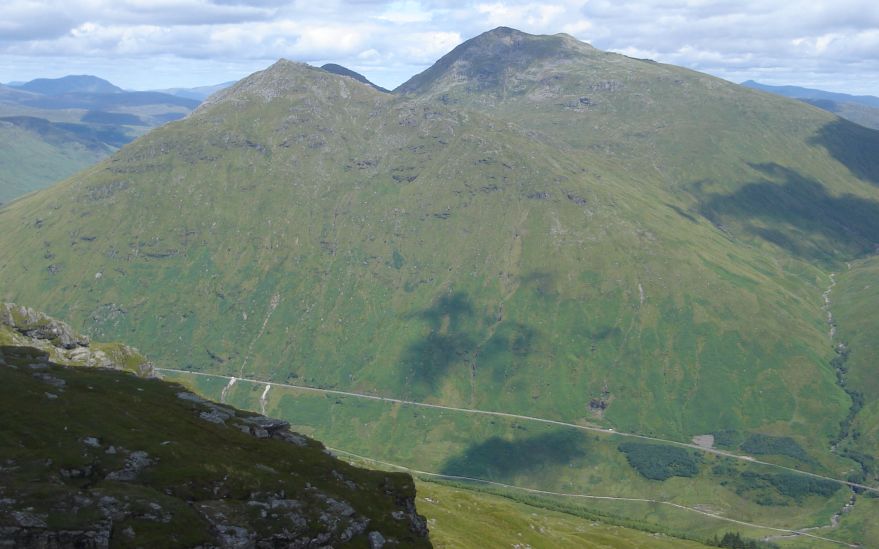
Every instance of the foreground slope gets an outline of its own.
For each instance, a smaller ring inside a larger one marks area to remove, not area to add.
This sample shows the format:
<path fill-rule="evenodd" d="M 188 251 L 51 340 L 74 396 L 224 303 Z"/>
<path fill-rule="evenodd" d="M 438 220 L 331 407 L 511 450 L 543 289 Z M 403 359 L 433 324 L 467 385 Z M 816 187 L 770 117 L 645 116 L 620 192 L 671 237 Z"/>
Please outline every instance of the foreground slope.
<path fill-rule="evenodd" d="M 67 324 L 30 308 L 10 303 L 0 303 L 0 345 L 12 347 L 26 347 L 56 363 L 67 366 L 97 367 L 110 369 L 125 370 L 141 376 L 149 377 L 155 374 L 154 365 L 135 348 L 120 343 L 94 343 L 89 337 L 79 333 Z"/>
<path fill-rule="evenodd" d="M 330 457 L 321 444 L 288 431 L 286 423 L 205 401 L 175 385 L 107 369 L 63 367 L 51 361 L 47 350 L 4 343 L 0 348 L 0 411 L 4 419 L 0 433 L 0 538 L 18 547 L 197 546 L 237 547 L 264 544 L 291 546 L 430 547 L 424 520 L 415 513 L 415 488 L 409 475 L 362 470 Z M 2 339 L 8 324 L 0 327 Z"/>
<path fill-rule="evenodd" d="M 386 475 L 380 494 L 371 492 L 371 478 L 381 474 L 356 469 L 315 452 L 321 446 L 284 430 L 283 423 L 205 401 L 192 394 L 166 384 L 103 371 L 63 368 L 58 364 L 124 369 L 152 376 L 152 366 L 134 350 L 124 346 L 95 343 L 62 322 L 24 307 L 4 303 L 0 309 L 0 376 L 6 389 L 3 404 L 6 423 L 0 435 L 15 441 L 1 454 L 3 486 L 16 494 L 0 492 L 0 533 L 20 546 L 51 543 L 109 545 L 154 543 L 186 545 L 203 541 L 222 544 L 249 543 L 270 533 L 275 544 L 284 539 L 280 529 L 308 514 L 324 513 L 323 524 L 307 534 L 308 542 L 324 533 L 323 544 L 351 525 L 352 545 L 365 540 L 356 534 L 368 517 L 367 532 L 380 532 L 390 548 L 395 531 L 408 545 L 422 543 L 404 521 L 375 530 L 374 516 L 390 494 L 416 531 L 423 532 L 424 523 L 411 513 L 412 487 L 397 474 Z M 420 482 L 417 503 L 431 529 L 431 542 L 437 547 L 505 547 L 518 542 L 537 547 L 699 547 L 703 545 L 597 522 L 589 518 L 534 507 L 485 493 Z M 265 502 L 259 488 L 284 472 L 277 464 L 290 456 L 299 460 L 293 475 L 307 479 L 314 493 L 332 478 L 350 487 L 356 481 L 360 499 L 371 507 L 365 517 L 350 518 L 350 513 L 364 511 L 359 502 L 328 500 L 295 494 L 296 487 L 279 497 L 276 490 Z M 205 502 L 189 494 L 212 484 L 229 488 L 220 501 Z M 188 494 L 181 499 L 159 483 L 174 467 Z M 236 492 L 249 491 L 248 505 L 260 513 L 261 519 L 239 512 Z M 236 438 L 224 425 L 237 423 L 244 433 L 264 439 L 261 443 L 245 436 Z M 206 472 L 217 465 L 224 476 L 233 471 L 234 480 L 211 478 Z M 215 511 L 232 512 L 224 525 L 211 524 L 220 516 Z M 52 460 L 47 469 L 28 461 Z M 203 434 L 212 436 L 206 447 L 199 446 Z M 268 439 L 288 441 L 273 448 Z M 125 434 L 128 423 L 137 436 Z M 263 508 L 272 510 L 272 517 L 262 515 Z M 159 457 L 168 462 L 158 470 Z M 83 360 L 85 348 L 93 360 Z M 54 404 L 59 398 L 66 401 L 63 407 Z M 161 447 L 175 445 L 171 453 Z M 245 453 L 250 461 L 237 461 Z M 213 453 L 218 460 L 204 459 Z M 185 457 L 194 450 L 198 457 Z"/>

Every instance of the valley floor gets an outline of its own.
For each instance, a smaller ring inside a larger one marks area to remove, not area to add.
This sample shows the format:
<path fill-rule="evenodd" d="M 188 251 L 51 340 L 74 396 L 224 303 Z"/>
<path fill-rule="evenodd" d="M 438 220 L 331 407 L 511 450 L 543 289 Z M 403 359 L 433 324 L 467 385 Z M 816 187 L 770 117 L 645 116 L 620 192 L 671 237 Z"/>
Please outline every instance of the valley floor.
<path fill-rule="evenodd" d="M 729 493 L 720 492 L 704 479 L 680 479 L 664 483 L 619 475 L 621 462 L 611 470 L 601 468 L 604 461 L 619 459 L 616 444 L 625 437 L 643 437 L 602 428 L 590 428 L 591 464 L 565 464 L 566 481 L 537 473 L 535 481 L 522 484 L 521 479 L 500 482 L 489 471 L 453 472 L 431 457 L 446 446 L 432 435 L 445 420 L 475 421 L 474 415 L 487 417 L 485 423 L 497 423 L 502 432 L 521 429 L 526 416 L 454 408 L 433 404 L 404 402 L 375 396 L 306 387 L 159 368 L 164 377 L 188 385 L 198 392 L 288 419 L 305 433 L 321 436 L 338 456 L 375 468 L 404 469 L 420 479 L 455 483 L 455 489 L 472 498 L 487 494 L 514 505 L 525 514 L 515 520 L 526 521 L 531 514 L 553 509 L 574 521 L 597 522 L 609 528 L 611 524 L 651 536 L 657 533 L 681 543 L 686 538 L 699 542 L 729 532 L 751 539 L 770 539 L 780 547 L 858 547 L 866 538 L 860 519 L 871 516 L 873 498 L 860 496 L 858 504 L 836 528 L 826 526 L 850 498 L 848 490 L 837 490 L 831 499 L 816 498 L 777 507 L 729 501 Z M 382 447 L 396 448 L 388 454 L 379 447 L 360 444 L 332 429 L 332 425 L 362 434 L 370 430 L 369 419 L 384 414 L 396 417 L 395 424 L 406 420 L 406 413 L 420 418 L 425 444 L 412 454 L 404 450 L 404 442 L 392 442 L 393 433 L 376 433 Z M 805 480 L 822 476 L 751 458 L 699 447 L 707 470 L 713 465 L 741 464 L 729 481 L 737 484 L 747 477 L 783 470 Z M 566 428 L 576 433 L 584 427 L 534 417 L 533 436 L 538 436 L 542 429 Z M 473 517 L 462 508 L 462 522 L 481 520 L 478 513 Z M 580 482 L 591 475 L 607 478 L 597 484 Z M 698 448 L 682 442 L 666 441 L 693 451 Z M 333 416 L 347 409 L 355 416 Z M 557 534 L 548 532 L 545 539 L 554 539 Z M 562 439 L 546 438 L 550 445 Z M 541 456 L 533 456 L 538 469 Z M 468 429 L 459 425 L 454 432 Z M 504 446 L 502 453 L 513 450 Z M 465 534 L 469 527 L 460 527 Z"/>
<path fill-rule="evenodd" d="M 427 517 L 433 543 L 436 548 L 460 548 L 471 547 L 492 548 L 529 547 L 536 548 L 641 549 L 692 548 L 705 547 L 703 544 L 601 523 L 564 513 L 551 511 L 512 501 L 506 498 L 473 491 L 460 489 L 431 482 L 418 482 L 418 510 Z"/>

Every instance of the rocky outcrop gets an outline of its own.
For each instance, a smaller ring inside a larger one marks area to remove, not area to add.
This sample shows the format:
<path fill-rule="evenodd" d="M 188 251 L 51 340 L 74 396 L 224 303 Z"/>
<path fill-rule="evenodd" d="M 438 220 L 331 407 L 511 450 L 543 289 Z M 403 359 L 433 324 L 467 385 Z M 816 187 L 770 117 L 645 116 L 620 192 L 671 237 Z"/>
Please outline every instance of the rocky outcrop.
<path fill-rule="evenodd" d="M 27 307 L 4 302 L 0 308 L 0 323 L 12 328 L 23 336 L 34 339 L 47 341 L 53 345 L 67 350 L 89 346 L 89 338 L 77 333 L 67 324 Z"/>
<path fill-rule="evenodd" d="M 75 331 L 70 325 L 28 307 L 11 303 L 1 303 L 0 308 L 0 344 L 32 347 L 46 352 L 50 360 L 63 365 L 94 367 L 129 370 L 141 376 L 150 377 L 154 375 L 154 368 L 151 362 L 133 347 L 116 343 L 92 343 L 89 337 Z"/>
<path fill-rule="evenodd" d="M 243 432 L 260 439 L 275 438 L 302 447 L 307 445 L 306 437 L 290 431 L 290 424 L 284 420 L 276 419 L 241 411 L 226 405 L 210 401 L 188 391 L 177 392 L 177 397 L 182 400 L 200 405 L 201 409 L 197 409 L 199 418 L 210 423 L 228 425 L 232 426 Z"/>

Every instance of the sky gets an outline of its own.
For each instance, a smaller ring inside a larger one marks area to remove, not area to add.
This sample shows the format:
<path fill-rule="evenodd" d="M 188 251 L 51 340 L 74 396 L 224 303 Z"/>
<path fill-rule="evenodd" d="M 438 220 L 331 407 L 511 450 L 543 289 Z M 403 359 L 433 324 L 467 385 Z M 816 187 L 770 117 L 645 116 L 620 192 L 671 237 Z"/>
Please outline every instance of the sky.
<path fill-rule="evenodd" d="M 647 1 L 569 0 L 558 1 L 340 0 L 2 0 L 0 7 L 0 83 L 71 74 L 95 74 L 127 89 L 156 89 L 209 85 L 238 79 L 263 68 L 282 57 L 317 65 L 332 61 L 362 73 L 376 83 L 391 89 L 424 69 L 461 42 L 499 25 L 537 34 L 568 33 L 601 49 L 683 66 L 738 82 L 751 79 L 770 84 L 792 84 L 848 93 L 879 95 L 879 3 L 874 0 L 657 0 Z"/>

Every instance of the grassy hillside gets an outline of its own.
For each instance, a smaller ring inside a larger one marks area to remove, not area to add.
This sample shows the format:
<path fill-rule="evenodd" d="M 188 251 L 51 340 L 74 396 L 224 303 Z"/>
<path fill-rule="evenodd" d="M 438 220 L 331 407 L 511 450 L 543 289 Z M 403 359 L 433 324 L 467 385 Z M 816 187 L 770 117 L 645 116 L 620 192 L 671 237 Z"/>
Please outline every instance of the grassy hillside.
<path fill-rule="evenodd" d="M 705 548 L 703 544 L 600 523 L 573 515 L 537 508 L 492 495 L 449 487 L 438 483 L 418 483 L 419 508 L 427 517 L 434 546 L 440 548 L 472 547 L 475 540 L 479 540 L 479 546 L 487 549 L 527 545 L 536 548 L 549 548 L 628 549 Z"/>
<path fill-rule="evenodd" d="M 839 283 L 829 297 L 831 301 L 830 308 L 838 334 L 837 355 L 835 364 L 839 382 L 852 396 L 852 406 L 849 414 L 842 421 L 841 428 L 846 436 L 840 440 L 840 452 L 854 457 L 861 465 L 862 471 L 858 476 L 867 478 L 879 468 L 879 391 L 879 380 L 877 376 L 876 358 L 879 348 L 875 335 L 879 326 L 879 320 L 874 312 L 879 304 L 879 263 L 874 257 L 866 260 L 853 262 L 838 274 Z"/>
<path fill-rule="evenodd" d="M 683 441 L 709 434 L 732 451 L 838 478 L 861 469 L 857 461 L 831 451 L 853 399 L 838 383 L 822 294 L 845 261 L 870 256 L 879 237 L 879 135 L 809 106 L 755 92 L 692 71 L 601 52 L 565 36 L 536 37 L 501 28 L 466 43 L 392 95 L 319 69 L 283 61 L 216 95 L 187 119 L 155 130 L 104 162 L 51 189 L 0 209 L 0 297 L 36 304 L 95 336 L 129 340 L 161 362 L 197 371 L 528 415 Z M 744 469 L 728 471 L 710 457 L 693 477 L 651 478 L 640 471 L 615 440 L 581 446 L 556 433 L 447 413 L 403 414 L 392 406 L 336 404 L 337 399 L 271 391 L 262 403 L 264 385 L 180 377 L 204 393 L 255 409 L 268 407 L 337 446 L 402 464 L 465 471 L 534 485 L 651 494 L 690 505 L 718 506 L 730 517 L 761 518 L 781 527 L 821 526 L 850 498 L 849 493 Z M 517 451 L 534 458 L 497 469 L 491 464 Z M 863 524 L 850 534 L 865 540 Z"/>
<path fill-rule="evenodd" d="M 4 210 L 0 223 L 14 225 L 7 237 L 35 239 L 39 244 L 14 250 L 2 268 L 9 298 L 40 298 L 96 336 L 128 334 L 138 346 L 165 338 L 179 343 L 150 351 L 157 359 L 181 355 L 192 368 L 273 380 L 297 378 L 322 385 L 378 390 L 385 394 L 502 409 L 526 410 L 538 415 L 600 421 L 587 404 L 600 397 L 610 403 L 602 416 L 620 427 L 687 437 L 716 429 L 753 429 L 777 424 L 785 431 L 831 435 L 848 405 L 834 383 L 820 305 L 825 273 L 806 263 L 733 239 L 703 218 L 695 223 L 672 208 L 672 193 L 640 183 L 609 163 L 603 155 L 571 152 L 532 138 L 514 126 L 489 122 L 478 115 L 398 101 L 315 69 L 289 65 L 269 71 L 296 86 L 329 89 L 313 96 L 289 91 L 267 103 L 246 99 L 243 91 L 202 111 L 189 121 L 155 131 L 108 162 L 43 195 Z M 759 391 L 780 394 L 770 412 Z M 828 397 L 819 403 L 801 391 L 807 387 Z M 78 299 L 59 300 L 76 284 Z M 145 279 L 156 293 L 143 302 Z M 795 422 L 794 409 L 809 419 Z"/>
<path fill-rule="evenodd" d="M 0 203 L 5 203 L 34 190 L 44 188 L 55 182 L 62 180 L 108 156 L 112 151 L 108 146 L 78 136 L 72 132 L 52 126 L 48 121 L 42 130 L 8 120 L 0 120 L 0 165 L 4 168 L 0 172 Z M 52 132 L 52 136 L 47 136 L 48 130 Z"/>

